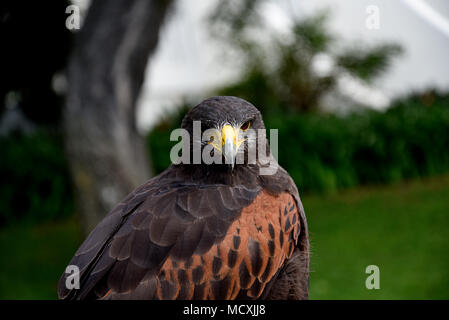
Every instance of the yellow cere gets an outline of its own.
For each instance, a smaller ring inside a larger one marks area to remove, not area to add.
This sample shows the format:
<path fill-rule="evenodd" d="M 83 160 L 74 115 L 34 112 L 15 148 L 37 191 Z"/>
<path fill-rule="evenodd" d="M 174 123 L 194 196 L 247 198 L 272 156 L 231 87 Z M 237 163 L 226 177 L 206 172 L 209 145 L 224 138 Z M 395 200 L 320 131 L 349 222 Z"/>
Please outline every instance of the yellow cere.
<path fill-rule="evenodd" d="M 231 139 L 234 144 L 236 147 L 236 149 L 238 149 L 245 139 L 238 139 L 239 134 L 240 130 L 239 128 L 236 128 L 230 125 L 226 125 L 222 127 L 221 134 L 220 134 L 218 130 L 217 131 L 214 135 L 212 140 L 208 142 L 210 144 L 216 149 L 220 151 L 225 144 L 226 139 Z M 221 140 L 221 144 L 219 141 Z M 221 135 L 221 139 L 220 138 Z"/>

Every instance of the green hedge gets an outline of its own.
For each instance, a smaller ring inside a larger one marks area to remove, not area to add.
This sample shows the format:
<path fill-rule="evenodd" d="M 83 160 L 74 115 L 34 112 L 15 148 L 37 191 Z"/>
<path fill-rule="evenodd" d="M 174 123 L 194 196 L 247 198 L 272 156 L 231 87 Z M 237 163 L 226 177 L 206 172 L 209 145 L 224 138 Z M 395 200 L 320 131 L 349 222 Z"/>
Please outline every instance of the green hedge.
<path fill-rule="evenodd" d="M 277 128 L 279 132 L 279 162 L 292 176 L 302 192 L 330 192 L 344 188 L 367 184 L 382 184 L 395 182 L 404 179 L 429 176 L 449 172 L 449 97 L 437 97 L 430 103 L 423 103 L 421 98 L 414 97 L 398 102 L 386 112 L 362 111 L 342 117 L 326 114 L 296 114 L 274 113 L 267 114 L 264 118 L 267 128 Z M 8 222 L 20 219 L 39 220 L 56 218 L 70 214 L 74 209 L 74 199 L 61 135 L 42 130 L 30 135 L 11 135 L 7 137 L 0 137 L 0 146 L 2 153 L 0 160 L 0 226 Z M 170 131 L 180 126 L 181 119 L 188 110 L 184 107 L 179 111 L 164 118 L 149 134 L 147 139 L 155 172 L 160 173 L 170 165 L 169 153 L 171 147 L 177 142 L 169 142 Z"/>
<path fill-rule="evenodd" d="M 328 114 L 299 114 L 271 113 L 263 118 L 267 127 L 279 129 L 279 163 L 291 174 L 301 191 L 312 192 L 330 192 L 340 189 L 359 185 L 392 183 L 404 179 L 434 175 L 449 171 L 449 97 L 440 97 L 429 106 L 424 105 L 419 97 L 412 97 L 397 103 L 385 112 L 366 110 L 340 117 Z M 170 164 L 169 151 L 174 142 L 169 141 L 170 131 L 180 125 L 180 115 L 176 114 L 171 121 L 169 116 L 150 132 L 148 139 L 154 166 L 157 172 L 161 172 Z"/>
<path fill-rule="evenodd" d="M 39 131 L 30 135 L 15 134 L 0 138 L 0 147 L 2 154 L 0 161 L 0 226 L 6 223 L 22 219 L 37 221 L 65 216 L 74 211 L 74 201 L 66 159 L 63 149 L 62 139 L 60 135 L 43 131 Z"/>

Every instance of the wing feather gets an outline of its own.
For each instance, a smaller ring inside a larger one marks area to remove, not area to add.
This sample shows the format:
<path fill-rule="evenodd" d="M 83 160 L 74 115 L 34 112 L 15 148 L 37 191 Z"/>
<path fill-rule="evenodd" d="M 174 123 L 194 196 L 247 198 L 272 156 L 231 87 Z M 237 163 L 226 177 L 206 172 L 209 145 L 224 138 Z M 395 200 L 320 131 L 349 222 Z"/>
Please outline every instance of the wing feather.
<path fill-rule="evenodd" d="M 237 218 L 244 207 L 257 196 L 261 188 L 245 189 L 244 193 L 245 197 L 240 196 L 228 203 L 223 201 L 222 193 L 232 194 L 233 187 L 221 185 L 201 186 L 176 180 L 172 177 L 156 177 L 137 189 L 107 215 L 91 233 L 77 251 L 69 264 L 78 266 L 80 270 L 81 289 L 67 289 L 65 284 L 68 274 L 63 274 L 59 282 L 58 291 L 60 298 L 76 299 L 83 298 L 100 298 L 104 296 L 109 299 L 120 297 L 143 296 L 143 286 L 153 290 L 155 282 L 157 289 L 153 293 L 165 297 L 179 296 L 180 288 L 176 288 L 163 276 L 159 276 L 163 264 L 170 258 L 180 262 L 186 261 L 195 254 L 203 254 L 224 238 L 231 223 Z M 182 289 L 181 296 L 195 296 L 195 289 L 188 287 Z M 132 294 L 136 289 L 139 294 Z M 190 286 L 183 281 L 185 286 Z M 227 208 L 228 204 L 233 208 Z"/>
<path fill-rule="evenodd" d="M 263 297 L 294 253 L 296 248 L 308 248 L 308 237 L 304 240 L 307 227 L 303 210 L 296 188 L 289 180 L 266 181 L 253 187 L 238 185 L 197 185 L 176 180 L 179 176 L 175 174 L 168 178 L 158 176 L 136 190 L 114 209 L 92 232 L 78 250 L 70 263 L 78 266 L 81 271 L 81 290 L 65 288 L 66 273 L 62 276 L 59 285 L 60 298 L 80 299 L 87 298 L 122 299 L 233 299 L 237 298 L 254 299 Z"/>

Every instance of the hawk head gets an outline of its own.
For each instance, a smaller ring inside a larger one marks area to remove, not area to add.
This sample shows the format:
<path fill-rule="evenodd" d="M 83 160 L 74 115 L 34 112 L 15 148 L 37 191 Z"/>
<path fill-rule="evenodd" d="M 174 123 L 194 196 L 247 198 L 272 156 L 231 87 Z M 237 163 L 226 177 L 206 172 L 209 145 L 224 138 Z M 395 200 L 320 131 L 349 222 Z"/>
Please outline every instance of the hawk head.
<path fill-rule="evenodd" d="M 265 128 L 261 114 L 257 108 L 250 103 L 240 98 L 229 96 L 219 96 L 207 99 L 196 106 L 184 117 L 182 124 L 182 128 L 187 130 L 192 138 L 191 141 L 192 145 L 191 152 L 201 152 L 202 156 L 207 155 L 221 157 L 219 163 L 213 161 L 213 165 L 224 165 L 228 168 L 234 169 L 235 166 L 249 164 L 254 159 L 254 165 L 257 161 L 258 149 L 262 138 L 266 148 L 265 153 L 269 149 L 265 137 Z M 201 126 L 201 137 L 198 137 L 198 132 L 195 132 L 195 124 L 198 129 L 199 123 Z M 202 148 L 195 151 L 194 144 L 196 141 Z M 263 131 L 263 138 L 259 137 Z"/>

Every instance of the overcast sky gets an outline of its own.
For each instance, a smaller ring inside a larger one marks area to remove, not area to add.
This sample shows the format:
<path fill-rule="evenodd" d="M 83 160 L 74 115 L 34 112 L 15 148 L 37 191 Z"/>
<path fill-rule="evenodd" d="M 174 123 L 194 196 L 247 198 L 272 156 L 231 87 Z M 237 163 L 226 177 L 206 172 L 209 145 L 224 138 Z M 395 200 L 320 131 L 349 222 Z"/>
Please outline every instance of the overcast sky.
<path fill-rule="evenodd" d="M 287 28 L 292 15 L 299 17 L 309 15 L 322 8 L 329 8 L 331 12 L 329 26 L 334 33 L 347 41 L 370 44 L 382 41 L 392 41 L 400 44 L 405 50 L 404 54 L 396 60 L 385 76 L 381 77 L 368 92 L 359 85 L 345 84 L 348 94 L 371 98 L 381 106 L 389 99 L 412 90 L 433 87 L 449 90 L 449 2 L 445 0 L 278 0 L 272 0 L 265 6 L 266 19 L 275 29 Z M 197 1 L 178 0 L 174 13 L 162 31 L 159 46 L 147 69 L 147 75 L 141 95 L 137 117 L 140 128 L 146 128 L 152 124 L 164 110 L 176 104 L 183 96 L 194 94 L 200 99 L 207 96 L 212 88 L 230 80 L 238 74 L 238 67 L 223 64 L 217 57 L 220 53 L 216 45 L 210 39 L 204 19 L 218 0 Z M 379 9 L 379 29 L 370 29 L 366 28 L 367 8 L 371 4 Z"/>

